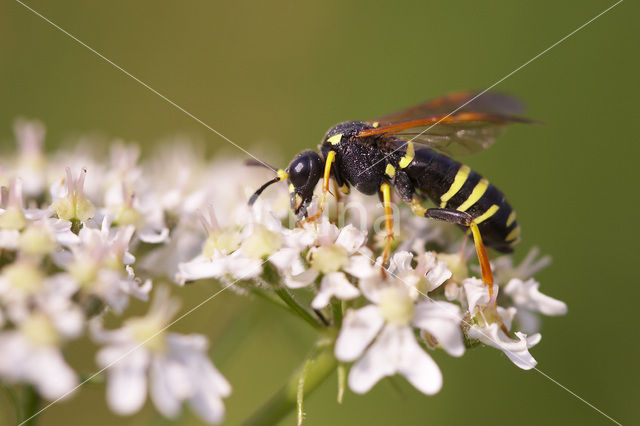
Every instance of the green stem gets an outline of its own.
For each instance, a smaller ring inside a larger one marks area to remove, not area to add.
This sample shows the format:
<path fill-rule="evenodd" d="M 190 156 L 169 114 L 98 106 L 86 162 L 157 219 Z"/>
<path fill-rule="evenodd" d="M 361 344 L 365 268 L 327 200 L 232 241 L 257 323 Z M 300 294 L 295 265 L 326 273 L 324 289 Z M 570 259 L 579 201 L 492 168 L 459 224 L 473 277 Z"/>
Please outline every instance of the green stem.
<path fill-rule="evenodd" d="M 72 219 L 71 222 L 71 230 L 74 234 L 78 235 L 83 226 L 82 222 L 78 219 Z"/>
<path fill-rule="evenodd" d="M 286 304 L 282 300 L 282 299 L 275 296 L 271 292 L 263 290 L 262 288 L 251 288 L 251 293 L 279 307 L 287 311 L 287 312 L 295 314 L 295 312 Z"/>
<path fill-rule="evenodd" d="M 322 324 L 312 315 L 295 300 L 288 290 L 278 285 L 274 290 L 279 297 L 295 312 L 304 320 L 316 329 L 320 329 L 324 328 L 323 324 Z"/>
<path fill-rule="evenodd" d="M 272 286 L 275 292 L 282 300 L 287 305 L 304 320 L 316 329 L 323 329 L 324 325 L 306 309 L 295 300 L 292 295 L 280 282 L 280 278 L 279 274 L 271 264 L 268 261 L 264 266 L 263 279 Z"/>
<path fill-rule="evenodd" d="M 342 323 L 343 315 L 343 301 L 338 300 L 334 300 L 331 305 L 332 306 L 333 316 L 333 324 L 336 328 L 340 328 Z"/>
<path fill-rule="evenodd" d="M 300 367 L 293 374 L 283 388 L 249 418 L 243 424 L 252 426 L 271 425 L 275 424 L 287 415 L 297 407 L 301 411 L 302 398 L 309 396 L 317 387 L 327 379 L 336 368 L 338 363 L 333 354 L 333 338 L 329 339 L 323 335 L 316 345 L 315 349 Z"/>
<path fill-rule="evenodd" d="M 38 418 L 36 415 L 40 408 L 42 400 L 33 386 L 25 385 L 23 390 L 20 405 L 20 414 L 18 420 L 18 424 L 24 424 L 26 426 L 36 426 Z"/>
<path fill-rule="evenodd" d="M 19 397 L 16 391 L 13 387 L 6 385 L 7 386 L 3 386 L 14 407 L 15 411 L 16 420 L 22 417 L 22 408 L 20 402 Z"/>

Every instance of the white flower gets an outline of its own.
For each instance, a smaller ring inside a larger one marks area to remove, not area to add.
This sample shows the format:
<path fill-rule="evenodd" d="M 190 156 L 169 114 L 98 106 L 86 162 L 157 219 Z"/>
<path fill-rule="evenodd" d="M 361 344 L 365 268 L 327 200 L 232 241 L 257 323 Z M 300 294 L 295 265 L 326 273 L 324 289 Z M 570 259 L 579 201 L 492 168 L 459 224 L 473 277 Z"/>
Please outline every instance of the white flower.
<path fill-rule="evenodd" d="M 146 398 L 148 388 L 154 405 L 166 417 L 174 418 L 178 416 L 183 402 L 188 400 L 193 408 L 207 423 L 220 423 L 224 416 L 224 407 L 222 399 L 230 395 L 231 389 L 229 384 L 208 359 L 207 354 L 208 343 L 206 337 L 199 335 L 184 335 L 167 332 L 166 328 L 178 309 L 177 303 L 169 297 L 168 290 L 160 288 L 146 316 L 127 320 L 122 328 L 111 331 L 102 330 L 99 323 L 93 323 L 93 335 L 95 340 L 107 344 L 97 354 L 97 363 L 107 369 L 107 401 L 112 410 L 121 415 L 133 414 L 141 408 Z"/>
<path fill-rule="evenodd" d="M 476 278 L 471 278 L 463 281 L 463 286 L 466 294 L 470 320 L 466 325 L 468 325 L 467 336 L 472 339 L 477 339 L 483 343 L 503 351 L 515 365 L 526 370 L 533 368 L 537 363 L 528 350 L 540 341 L 541 335 L 537 333 L 530 336 L 520 332 L 515 333 L 516 339 L 512 338 L 509 334 L 513 318 L 517 312 L 514 307 L 506 309 L 495 305 L 490 299 L 488 287 L 480 280 Z M 494 285 L 494 296 L 497 292 L 497 285 Z"/>
<path fill-rule="evenodd" d="M 533 333 L 539 330 L 540 326 L 540 322 L 537 312 L 550 316 L 555 316 L 567 314 L 567 307 L 564 302 L 543 294 L 539 290 L 539 283 L 532 279 L 526 281 L 516 278 L 512 278 L 504 288 L 505 294 L 509 295 L 518 309 L 517 315 L 519 324 L 522 331 L 526 333 Z"/>
<path fill-rule="evenodd" d="M 432 343 L 442 345 L 448 353 L 459 357 L 464 351 L 460 322 L 460 313 L 458 307 L 447 302 L 436 302 L 429 300 L 416 301 L 414 288 L 399 280 L 385 281 L 380 278 L 378 283 L 369 282 L 368 289 L 364 294 L 373 303 L 362 308 L 348 311 L 335 345 L 335 356 L 342 361 L 356 361 L 349 374 L 348 382 L 351 389 L 358 393 L 366 393 L 381 378 L 398 373 L 404 376 L 412 385 L 425 394 L 435 394 L 442 386 L 442 376 L 440 370 L 428 354 L 418 344 L 413 331 L 414 327 L 430 335 Z M 368 279 L 372 281 L 375 275 L 369 275 Z M 381 277 L 379 268 L 376 276 Z"/>
<path fill-rule="evenodd" d="M 282 242 L 282 236 L 260 224 L 257 224 L 240 232 L 235 229 L 222 229 L 218 223 L 212 206 L 208 208 L 209 218 L 201 214 L 200 218 L 207 234 L 207 238 L 202 246 L 201 254 L 189 261 L 178 264 L 178 272 L 175 279 L 178 284 L 182 285 L 187 281 L 209 278 L 222 278 L 228 275 L 237 279 L 248 279 L 258 277 L 262 272 L 262 257 L 280 249 Z"/>
<path fill-rule="evenodd" d="M 539 290 L 539 283 L 532 279 L 525 281 L 515 278 L 509 281 L 504 290 L 504 292 L 510 296 L 518 308 L 539 312 L 545 315 L 554 316 L 567 314 L 567 305 L 563 302 L 543 294 Z"/>
<path fill-rule="evenodd" d="M 541 339 L 539 332 L 529 336 L 521 332 L 515 332 L 515 339 L 506 334 L 498 322 L 489 323 L 482 321 L 478 324 L 472 325 L 467 332 L 469 338 L 476 339 L 487 345 L 494 347 L 503 351 L 512 362 L 521 369 L 528 370 L 534 368 L 537 362 L 529 352 L 528 349 L 536 345 Z M 515 307 L 508 310 L 498 307 L 497 312 L 502 321 L 508 322 L 515 314 Z"/>
<path fill-rule="evenodd" d="M 411 263 L 414 258 L 413 254 L 405 251 L 399 251 L 392 256 L 389 269 L 391 274 L 404 283 L 411 286 L 419 293 L 427 293 L 436 289 L 451 277 L 452 273 L 448 268 L 445 262 L 438 260 L 434 252 L 426 252 L 414 257 L 417 263 L 415 268 L 411 267 Z"/>
<path fill-rule="evenodd" d="M 175 279 L 179 271 L 178 265 L 185 263 L 199 255 L 202 248 L 202 238 L 199 224 L 194 220 L 195 224 L 181 218 L 180 222 L 172 229 L 172 234 L 166 243 L 155 247 L 137 263 L 138 269 L 152 273 L 156 276 L 162 276 L 171 279 Z"/>
<path fill-rule="evenodd" d="M 154 187 L 151 182 L 143 178 L 143 171 L 137 164 L 140 153 L 139 148 L 134 145 L 126 146 L 120 143 L 115 143 L 111 149 L 111 161 L 112 165 L 106 178 L 107 183 L 104 193 L 104 204 L 109 213 L 113 218 L 114 222 L 121 226 L 133 225 L 136 229 L 137 236 L 145 243 L 158 244 L 166 241 L 170 232 L 165 224 L 164 211 Z"/>
<path fill-rule="evenodd" d="M 33 120 L 17 119 L 14 125 L 14 131 L 18 143 L 19 153 L 16 175 L 20 177 L 24 184 L 24 193 L 29 197 L 36 197 L 43 193 L 46 183 L 45 169 L 46 163 L 42 150 L 45 133 L 45 126 L 39 121 Z"/>
<path fill-rule="evenodd" d="M 5 248 L 16 248 L 18 231 L 22 230 L 26 226 L 28 222 L 23 210 L 22 189 L 22 185 L 20 180 L 12 179 L 10 181 L 9 188 L 3 188 L 0 213 L 0 240 Z"/>
<path fill-rule="evenodd" d="M 20 235 L 18 241 L 19 248 L 23 253 L 34 256 L 52 255 L 58 247 L 58 245 L 68 247 L 79 243 L 79 237 L 71 231 L 71 223 L 61 219 L 47 217 L 46 212 L 40 212 L 40 215 L 33 215 L 34 217 Z"/>
<path fill-rule="evenodd" d="M 430 347 L 441 347 L 451 356 L 459 357 L 463 355 L 465 350 L 462 331 L 460 326 L 462 317 L 459 307 L 454 304 L 442 301 L 430 301 L 419 303 L 416 307 L 415 317 L 413 322 L 416 327 L 422 330 L 421 334 Z"/>
<path fill-rule="evenodd" d="M 533 247 L 519 265 L 515 267 L 512 256 L 500 256 L 492 262 L 492 266 L 495 282 L 501 285 L 505 285 L 513 278 L 518 278 L 522 280 L 527 280 L 543 269 L 551 263 L 551 258 L 548 256 L 544 256 L 537 260 L 535 259 L 539 256 L 540 251 L 537 247 Z"/>
<path fill-rule="evenodd" d="M 356 287 L 352 284 L 349 281 L 342 272 L 332 272 L 323 276 L 320 285 L 320 289 L 311 303 L 312 308 L 317 309 L 323 308 L 329 304 L 331 298 L 335 297 L 342 300 L 348 300 L 356 298 L 360 293 Z"/>
<path fill-rule="evenodd" d="M 73 178 L 70 167 L 67 167 L 64 185 L 60 182 L 52 187 L 51 191 L 53 200 L 52 208 L 59 218 L 70 221 L 75 220 L 82 222 L 86 221 L 94 216 L 96 209 L 92 202 L 87 199 L 84 194 L 84 183 L 87 172 L 86 168 L 82 169 L 77 179 Z"/>
<path fill-rule="evenodd" d="M 158 244 L 166 241 L 169 235 L 169 230 L 165 224 L 163 211 L 154 198 L 141 196 L 129 191 L 128 186 L 125 182 L 122 182 L 121 189 L 119 196 L 107 199 L 105 203 L 106 207 L 114 221 L 119 226 L 134 226 L 136 230 L 136 234 L 143 242 L 153 244 Z"/>
<path fill-rule="evenodd" d="M 131 226 L 120 228 L 111 228 L 108 218 L 104 218 L 100 231 L 86 226 L 80 229 L 78 243 L 70 246 L 71 252 L 59 252 L 55 257 L 56 262 L 67 270 L 83 291 L 97 295 L 119 313 L 126 307 L 130 295 L 145 301 L 151 288 L 151 281 L 147 280 L 143 282 L 136 277 L 130 265 L 135 261 L 135 257 L 128 251 L 129 244 L 135 229 Z"/>
<path fill-rule="evenodd" d="M 310 249 L 311 268 L 316 274 L 309 273 L 312 278 L 309 282 L 313 281 L 318 273 L 323 273 L 319 290 L 311 304 L 314 309 L 320 309 L 328 305 L 332 296 L 345 301 L 358 297 L 360 293 L 356 287 L 350 282 L 342 270 L 346 271 L 353 267 L 354 254 L 363 248 L 367 235 L 350 224 L 340 230 L 334 225 L 330 224 L 325 220 L 319 225 L 320 231 L 317 238 L 320 245 Z"/>
<path fill-rule="evenodd" d="M 57 399 L 65 396 L 73 390 L 78 382 L 76 374 L 65 362 L 59 347 L 64 337 L 63 333 L 57 328 L 55 323 L 45 313 L 37 312 L 22 320 L 16 329 L 0 333 L 0 376 L 10 382 L 27 382 L 33 384 L 39 393 L 47 399 Z"/>
<path fill-rule="evenodd" d="M 29 259 L 23 259 L 5 266 L 0 273 L 0 299 L 6 307 L 9 318 L 10 317 L 22 316 L 22 312 L 28 312 L 30 304 L 36 296 L 46 288 L 46 276 L 40 269 L 37 263 Z"/>

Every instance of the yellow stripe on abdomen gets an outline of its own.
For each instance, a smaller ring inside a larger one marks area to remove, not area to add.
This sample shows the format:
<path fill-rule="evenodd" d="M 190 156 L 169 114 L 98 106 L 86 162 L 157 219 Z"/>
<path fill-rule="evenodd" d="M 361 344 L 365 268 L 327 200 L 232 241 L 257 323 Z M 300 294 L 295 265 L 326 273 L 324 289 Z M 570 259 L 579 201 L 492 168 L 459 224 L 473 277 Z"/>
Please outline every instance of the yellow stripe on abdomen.
<path fill-rule="evenodd" d="M 483 196 L 487 189 L 489 185 L 488 179 L 482 178 L 476 185 L 467 199 L 459 206 L 458 206 L 456 210 L 464 212 L 472 206 Z"/>
<path fill-rule="evenodd" d="M 476 224 L 479 224 L 485 221 L 494 215 L 499 209 L 499 205 L 495 204 L 493 204 L 481 215 L 477 217 L 473 220 Z"/>
<path fill-rule="evenodd" d="M 470 172 L 470 168 L 466 165 L 462 165 L 457 172 L 451 185 L 445 194 L 442 195 L 441 198 L 440 208 L 445 208 L 447 203 L 462 187 L 468 178 Z"/>
<path fill-rule="evenodd" d="M 507 242 L 511 242 L 512 240 L 516 240 L 520 235 L 520 226 L 516 226 L 506 237 L 505 240 Z"/>

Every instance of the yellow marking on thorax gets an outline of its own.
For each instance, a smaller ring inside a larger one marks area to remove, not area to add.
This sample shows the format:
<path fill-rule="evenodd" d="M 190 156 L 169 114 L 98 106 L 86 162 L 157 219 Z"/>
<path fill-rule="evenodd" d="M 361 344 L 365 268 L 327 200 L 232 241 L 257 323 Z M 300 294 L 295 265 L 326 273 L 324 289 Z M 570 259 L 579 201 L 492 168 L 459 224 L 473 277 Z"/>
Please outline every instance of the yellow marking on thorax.
<path fill-rule="evenodd" d="M 494 204 L 481 215 L 475 218 L 474 221 L 477 225 L 485 221 L 494 215 L 499 209 L 499 205 Z"/>
<path fill-rule="evenodd" d="M 481 198 L 486 191 L 488 187 L 489 183 L 486 179 L 482 178 L 476 185 L 473 189 L 470 195 L 456 210 L 464 212 L 467 210 Z"/>
<path fill-rule="evenodd" d="M 372 127 L 375 128 L 379 127 L 379 122 L 375 121 L 377 122 L 374 122 L 372 123 Z"/>
<path fill-rule="evenodd" d="M 516 240 L 520 235 L 520 227 L 518 226 L 515 228 L 506 236 L 505 241 L 509 242 L 513 240 Z"/>
<path fill-rule="evenodd" d="M 289 184 L 288 190 L 289 188 L 289 193 L 293 193 L 295 192 L 295 188 L 293 184 Z"/>
<path fill-rule="evenodd" d="M 282 181 L 288 178 L 288 174 L 282 169 L 278 169 L 276 173 L 279 180 Z"/>
<path fill-rule="evenodd" d="M 412 142 L 408 142 L 406 151 L 404 156 L 400 159 L 399 164 L 400 168 L 406 168 L 413 160 L 415 156 L 414 146 Z"/>
<path fill-rule="evenodd" d="M 327 140 L 330 144 L 335 145 L 339 144 L 343 135 L 342 133 L 339 133 L 327 139 Z"/>
<path fill-rule="evenodd" d="M 344 194 L 346 195 L 350 193 L 350 189 L 348 185 L 347 184 L 343 184 L 343 185 L 339 187 L 340 191 Z"/>
<path fill-rule="evenodd" d="M 514 211 L 512 211 L 509 215 L 507 219 L 506 225 L 507 227 L 511 226 L 511 225 L 516 219 L 516 212 Z"/>
<path fill-rule="evenodd" d="M 392 178 L 395 176 L 396 170 L 394 166 L 393 165 L 389 163 L 386 167 L 385 172 L 386 175 Z"/>
<path fill-rule="evenodd" d="M 442 195 L 441 200 L 440 208 L 445 208 L 447 203 L 462 187 L 466 181 L 468 177 L 470 172 L 470 168 L 466 165 L 462 165 L 457 172 L 452 183 L 450 187 L 446 193 Z"/>
<path fill-rule="evenodd" d="M 410 205 L 413 213 L 419 216 L 424 217 L 425 214 L 427 209 L 422 205 L 420 200 L 416 197 L 414 196 L 411 201 Z"/>

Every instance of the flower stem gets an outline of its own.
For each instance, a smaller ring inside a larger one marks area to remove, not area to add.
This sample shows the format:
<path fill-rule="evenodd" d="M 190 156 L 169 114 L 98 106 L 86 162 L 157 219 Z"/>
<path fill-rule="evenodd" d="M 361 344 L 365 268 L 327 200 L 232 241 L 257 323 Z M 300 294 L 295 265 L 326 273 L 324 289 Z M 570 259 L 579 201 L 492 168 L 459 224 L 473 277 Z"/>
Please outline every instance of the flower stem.
<path fill-rule="evenodd" d="M 304 320 L 317 329 L 321 329 L 325 326 L 322 324 L 296 301 L 290 293 L 284 288 L 279 285 L 273 289 L 279 297 L 295 312 Z"/>
<path fill-rule="evenodd" d="M 20 404 L 18 424 L 23 424 L 27 426 L 36 426 L 38 418 L 36 414 L 40 408 L 42 399 L 32 385 L 25 385 L 23 389 L 19 404 Z"/>
<path fill-rule="evenodd" d="M 278 392 L 249 418 L 242 424 L 255 426 L 275 424 L 292 411 L 298 408 L 298 425 L 302 418 L 302 400 L 310 394 L 322 383 L 327 379 L 336 368 L 338 363 L 333 354 L 333 339 L 323 335 L 319 340 L 311 354 L 297 370 L 292 375 L 283 388 Z"/>
<path fill-rule="evenodd" d="M 322 329 L 326 326 L 321 323 L 319 319 L 315 317 L 306 309 L 302 306 L 294 299 L 292 294 L 280 283 L 280 277 L 278 272 L 267 262 L 264 267 L 263 278 L 266 282 L 270 284 L 275 292 L 286 304 L 290 308 L 304 320 L 316 329 Z"/>

